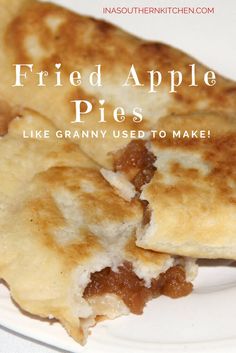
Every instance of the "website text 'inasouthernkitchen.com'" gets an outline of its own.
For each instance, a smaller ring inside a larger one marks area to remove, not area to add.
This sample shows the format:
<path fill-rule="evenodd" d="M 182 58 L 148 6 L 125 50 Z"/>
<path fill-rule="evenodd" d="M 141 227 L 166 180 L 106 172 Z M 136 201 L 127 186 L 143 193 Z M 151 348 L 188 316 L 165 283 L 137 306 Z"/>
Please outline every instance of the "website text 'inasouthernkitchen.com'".
<path fill-rule="evenodd" d="M 102 11 L 104 15 L 105 14 L 111 14 L 128 15 L 126 14 L 135 15 L 168 15 L 166 14 L 175 15 L 203 15 L 214 14 L 215 12 L 215 8 L 213 7 L 170 7 L 172 6 L 166 7 L 128 7 L 124 6 L 122 7 L 103 7 Z"/>

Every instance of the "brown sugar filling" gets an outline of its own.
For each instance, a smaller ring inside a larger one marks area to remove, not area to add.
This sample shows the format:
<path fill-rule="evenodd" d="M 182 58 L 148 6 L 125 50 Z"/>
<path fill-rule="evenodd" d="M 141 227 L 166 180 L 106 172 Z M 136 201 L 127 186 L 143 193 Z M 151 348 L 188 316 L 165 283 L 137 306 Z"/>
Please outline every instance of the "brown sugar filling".
<path fill-rule="evenodd" d="M 148 206 L 149 205 L 148 201 L 144 200 L 139 200 L 142 206 L 143 210 L 143 214 L 142 225 L 144 226 L 150 223 L 151 219 L 151 211 Z"/>
<path fill-rule="evenodd" d="M 146 141 L 142 140 L 134 140 L 129 143 L 125 148 L 117 152 L 114 156 L 114 170 L 124 172 L 133 185 L 134 185 L 137 192 L 141 194 L 141 189 L 143 185 L 148 184 L 151 180 L 157 168 L 153 164 L 155 163 L 156 159 L 155 155 L 147 149 L 146 145 Z M 143 226 L 149 223 L 151 218 L 151 212 L 148 207 L 148 202 L 144 200 L 140 200 L 143 208 Z"/>
<path fill-rule="evenodd" d="M 172 298 L 176 298 L 188 295 L 192 290 L 192 284 L 186 281 L 186 277 L 184 269 L 179 265 L 169 268 L 166 272 L 161 274 L 157 279 L 153 279 L 149 288 L 145 286 L 145 282 L 137 276 L 134 272 L 131 264 L 127 262 L 120 266 L 117 272 L 112 271 L 112 269 L 107 267 L 102 270 L 91 275 L 91 279 L 85 290 L 83 295 L 85 299 L 96 295 L 100 296 L 108 293 L 115 294 L 120 297 L 129 308 L 132 313 L 141 314 L 146 303 L 151 299 L 163 294 Z"/>
<path fill-rule="evenodd" d="M 146 141 L 140 140 L 134 140 L 129 143 L 126 148 L 119 151 L 114 155 L 114 170 L 124 172 L 128 177 L 128 178 L 133 184 L 138 192 L 140 192 L 143 185 L 149 183 L 153 176 L 156 169 L 153 165 L 156 159 L 153 153 L 152 153 L 145 147 Z"/>

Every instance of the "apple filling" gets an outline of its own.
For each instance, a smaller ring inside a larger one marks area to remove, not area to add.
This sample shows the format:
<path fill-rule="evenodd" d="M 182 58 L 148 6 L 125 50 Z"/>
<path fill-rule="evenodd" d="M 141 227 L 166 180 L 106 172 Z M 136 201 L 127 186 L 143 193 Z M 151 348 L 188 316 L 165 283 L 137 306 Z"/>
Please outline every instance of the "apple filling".
<path fill-rule="evenodd" d="M 141 192 L 142 186 L 149 183 L 154 175 L 157 168 L 154 165 L 156 158 L 152 152 L 147 149 L 146 145 L 146 141 L 142 140 L 134 140 L 129 143 L 124 149 L 120 150 L 114 154 L 114 168 L 115 172 L 119 171 L 124 173 L 129 181 L 133 184 L 139 196 Z M 150 211 L 148 207 L 148 202 L 144 200 L 140 200 L 143 208 L 143 225 L 147 225 L 150 221 L 151 215 Z"/>
<path fill-rule="evenodd" d="M 126 148 L 119 151 L 114 155 L 114 170 L 117 172 L 121 172 L 125 173 L 130 182 L 135 186 L 136 191 L 140 192 L 143 185 L 144 185 L 150 182 L 154 174 L 156 167 L 153 165 L 156 160 L 156 158 L 153 153 L 149 151 L 146 147 L 146 141 L 142 140 L 134 140 L 129 143 Z"/>
<path fill-rule="evenodd" d="M 162 294 L 172 298 L 176 298 L 188 295 L 192 290 L 192 284 L 186 281 L 185 269 L 179 265 L 174 266 L 170 268 L 165 272 L 159 275 L 157 279 L 153 279 L 150 287 L 146 287 L 144 281 L 137 276 L 133 270 L 131 263 L 127 262 L 118 268 L 117 273 L 108 267 L 98 272 L 93 273 L 83 295 L 85 299 L 95 296 L 101 296 L 107 294 L 116 294 L 126 305 L 133 314 L 141 314 L 146 303 L 151 299 L 157 297 Z"/>

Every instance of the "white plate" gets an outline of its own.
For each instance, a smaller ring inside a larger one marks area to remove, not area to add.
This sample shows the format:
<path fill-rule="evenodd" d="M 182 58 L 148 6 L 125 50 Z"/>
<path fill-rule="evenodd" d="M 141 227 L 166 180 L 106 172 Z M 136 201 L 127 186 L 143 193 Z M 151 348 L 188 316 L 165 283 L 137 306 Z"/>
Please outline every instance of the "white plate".
<path fill-rule="evenodd" d="M 209 262 L 200 267 L 199 275 L 195 285 L 195 289 L 191 296 L 175 300 L 164 297 L 157 298 L 148 304 L 142 316 L 132 315 L 98 324 L 93 330 L 86 346 L 82 347 L 70 338 L 58 323 L 50 324 L 46 321 L 41 321 L 22 314 L 19 310 L 10 300 L 8 290 L 4 285 L 0 285 L 0 325 L 27 336 L 48 344 L 71 352 L 98 353 L 183 353 L 197 353 L 201 352 L 228 353 L 236 351 L 236 330 L 235 326 L 236 310 L 235 300 L 236 296 L 236 266 L 227 266 L 223 263 L 217 262 L 213 265 Z"/>

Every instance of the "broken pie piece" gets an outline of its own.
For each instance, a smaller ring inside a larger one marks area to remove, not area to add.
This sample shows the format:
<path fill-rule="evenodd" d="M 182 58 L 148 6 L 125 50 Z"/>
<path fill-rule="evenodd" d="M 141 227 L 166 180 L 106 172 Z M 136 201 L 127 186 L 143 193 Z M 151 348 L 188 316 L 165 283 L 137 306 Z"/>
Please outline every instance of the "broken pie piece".
<path fill-rule="evenodd" d="M 193 278 L 196 266 L 191 259 L 184 259 L 139 248 L 135 244 L 135 232 L 142 219 L 142 207 L 137 199 L 128 202 L 119 197 L 100 173 L 97 165 L 82 154 L 78 146 L 64 140 L 22 138 L 22 131 L 36 129 L 43 125 L 47 127 L 52 137 L 55 129 L 51 122 L 33 111 L 23 110 L 21 117 L 13 120 L 8 127 L 8 132 L 0 141 L 0 223 L 1 227 L 0 238 L 0 278 L 7 283 L 13 299 L 25 312 L 44 318 L 54 318 L 60 321 L 72 337 L 81 343 L 85 343 L 89 330 L 101 317 L 110 319 L 133 312 L 140 315 L 147 301 L 162 294 L 175 298 L 189 294 L 193 288 L 189 280 Z"/>
<path fill-rule="evenodd" d="M 134 155 L 134 147 L 136 143 L 136 153 L 140 153 L 140 143 L 145 147 L 145 153 L 152 156 L 154 172 L 152 178 L 148 183 L 144 178 L 141 186 L 136 187 L 134 175 L 140 175 L 136 162 L 142 158 L 142 151 L 140 156 L 133 160 L 133 165 L 129 164 L 128 169 L 122 166 L 122 175 L 135 184 L 136 190 L 132 196 L 137 196 L 144 204 L 143 222 L 137 234 L 137 245 L 144 248 L 172 254 L 197 258 L 215 258 L 236 259 L 236 130 L 236 114 L 227 115 L 219 113 L 199 113 L 165 117 L 159 120 L 157 129 L 166 131 L 168 136 L 164 139 L 155 139 L 146 142 L 134 141 L 131 149 L 131 143 L 115 157 L 115 165 L 126 166 L 125 161 L 121 162 L 122 158 L 127 160 Z M 203 139 L 183 138 L 185 131 L 191 136 L 191 131 L 204 130 L 210 131 L 210 136 Z M 108 171 L 102 175 L 108 174 L 108 179 L 113 185 L 118 186 L 111 180 L 116 180 L 115 173 Z M 173 138 L 173 131 L 181 131 L 181 138 Z M 141 169 L 141 173 L 145 174 L 145 168 Z"/>
<path fill-rule="evenodd" d="M 199 258 L 215 258 L 236 259 L 236 135 L 236 115 L 227 116 L 222 114 L 202 114 L 187 116 L 170 117 L 165 120 L 160 121 L 160 125 L 170 133 L 173 129 L 177 130 L 206 129 L 211 131 L 211 138 L 197 140 L 180 138 L 176 140 L 170 138 L 163 141 L 158 140 L 152 141 L 152 150 L 157 159 L 155 163 L 157 171 L 149 184 L 143 187 L 141 198 L 146 200 L 151 214 L 150 224 L 142 228 L 138 235 L 137 245 L 150 249 L 172 253 L 185 256 L 191 256 Z"/>
<path fill-rule="evenodd" d="M 93 326 L 98 318 L 102 316 L 111 319 L 117 316 L 131 312 L 140 314 L 147 301 L 163 293 L 172 297 L 177 297 L 189 294 L 193 286 L 187 282 L 184 267 L 180 267 L 177 260 L 168 255 L 155 253 L 137 248 L 134 243 L 133 233 L 140 219 L 140 206 L 136 203 L 127 203 L 113 193 L 111 188 L 97 171 L 63 167 L 55 167 L 36 176 L 30 184 L 10 221 L 6 215 L 1 227 L 0 276 L 7 282 L 13 298 L 25 311 L 38 316 L 58 319 L 65 327 L 70 335 L 81 343 L 85 342 L 89 327 Z M 135 254 L 131 251 L 134 246 Z"/>

